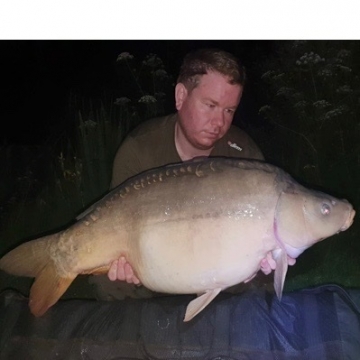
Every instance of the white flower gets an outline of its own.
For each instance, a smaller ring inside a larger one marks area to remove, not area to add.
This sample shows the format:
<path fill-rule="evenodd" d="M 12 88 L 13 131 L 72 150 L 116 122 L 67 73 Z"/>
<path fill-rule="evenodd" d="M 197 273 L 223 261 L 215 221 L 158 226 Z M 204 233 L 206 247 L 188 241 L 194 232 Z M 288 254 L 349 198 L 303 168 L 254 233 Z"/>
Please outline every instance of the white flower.
<path fill-rule="evenodd" d="M 314 101 L 313 106 L 319 109 L 323 109 L 331 105 L 330 103 L 325 100 L 320 100 L 315 102 Z"/>
<path fill-rule="evenodd" d="M 342 58 L 349 57 L 351 55 L 351 51 L 350 50 L 342 49 L 338 52 L 337 56 L 338 58 Z"/>
<path fill-rule="evenodd" d="M 332 110 L 328 112 L 324 115 L 324 119 L 330 119 L 337 116 L 341 114 L 338 109 L 334 109 L 336 110 Z"/>
<path fill-rule="evenodd" d="M 332 118 L 340 115 L 347 111 L 349 111 L 348 110 L 347 106 L 339 106 L 339 107 L 326 113 L 324 116 L 324 119 L 330 119 Z"/>
<path fill-rule="evenodd" d="M 92 120 L 87 120 L 83 122 L 83 124 L 78 127 L 80 128 L 95 128 L 97 125 L 97 123 Z"/>
<path fill-rule="evenodd" d="M 119 97 L 121 98 L 116 98 L 115 102 L 113 103 L 116 105 L 121 106 L 125 105 L 130 102 L 132 101 L 129 98 L 125 97 Z"/>
<path fill-rule="evenodd" d="M 274 81 L 275 80 L 281 79 L 285 74 L 286 73 L 280 73 L 275 75 L 274 75 L 273 79 L 274 77 Z"/>
<path fill-rule="evenodd" d="M 302 108 L 306 107 L 307 103 L 307 102 L 303 100 L 298 102 L 293 106 L 296 108 Z"/>
<path fill-rule="evenodd" d="M 325 78 L 331 77 L 333 74 L 331 70 L 326 68 L 327 69 L 323 69 L 319 70 L 317 74 L 320 76 L 324 77 Z"/>
<path fill-rule="evenodd" d="M 167 72 L 166 71 L 162 69 L 159 69 L 155 71 L 154 75 L 160 78 L 167 78 L 168 76 Z"/>
<path fill-rule="evenodd" d="M 259 112 L 259 114 L 268 112 L 271 108 L 269 105 L 265 105 L 261 107 L 258 112 Z"/>
<path fill-rule="evenodd" d="M 143 62 L 143 64 L 154 68 L 161 66 L 163 64 L 161 59 L 155 54 L 149 54 Z"/>
<path fill-rule="evenodd" d="M 315 64 L 326 61 L 325 60 L 325 59 L 320 57 L 319 55 L 312 52 L 308 53 L 306 53 L 302 56 L 296 61 L 296 65 L 300 66 L 301 65 L 311 64 Z"/>
<path fill-rule="evenodd" d="M 156 103 L 157 101 L 155 97 L 150 95 L 145 95 L 141 97 L 138 102 L 141 103 Z"/>
<path fill-rule="evenodd" d="M 341 86 L 337 89 L 336 90 L 337 93 L 341 93 L 344 94 L 352 92 L 352 90 L 349 85 L 345 85 Z"/>
<path fill-rule="evenodd" d="M 336 60 L 335 61 L 339 63 L 344 63 L 344 60 L 346 60 L 346 58 L 349 58 L 351 54 L 351 52 L 350 50 L 342 49 L 338 52 Z"/>
<path fill-rule="evenodd" d="M 118 55 L 117 60 L 117 61 L 130 60 L 134 58 L 133 55 L 132 55 L 128 52 L 122 52 L 122 53 Z"/>
<path fill-rule="evenodd" d="M 274 70 L 270 70 L 266 72 L 260 77 L 264 79 L 268 78 L 272 78 L 275 74 L 276 76 L 276 72 Z"/>
<path fill-rule="evenodd" d="M 337 68 L 342 71 L 348 73 L 352 71 L 352 69 L 346 66 L 341 65 L 337 64 L 336 67 Z"/>

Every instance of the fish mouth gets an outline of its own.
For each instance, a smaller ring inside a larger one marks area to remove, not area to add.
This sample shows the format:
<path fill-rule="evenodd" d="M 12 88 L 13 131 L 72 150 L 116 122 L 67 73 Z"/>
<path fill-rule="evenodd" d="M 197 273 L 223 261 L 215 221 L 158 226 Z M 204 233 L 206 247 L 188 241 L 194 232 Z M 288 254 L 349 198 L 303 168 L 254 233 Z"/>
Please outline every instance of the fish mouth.
<path fill-rule="evenodd" d="M 354 209 L 351 209 L 348 217 L 345 223 L 340 229 L 340 231 L 344 231 L 348 229 L 352 224 L 354 220 L 355 215 L 356 213 Z"/>

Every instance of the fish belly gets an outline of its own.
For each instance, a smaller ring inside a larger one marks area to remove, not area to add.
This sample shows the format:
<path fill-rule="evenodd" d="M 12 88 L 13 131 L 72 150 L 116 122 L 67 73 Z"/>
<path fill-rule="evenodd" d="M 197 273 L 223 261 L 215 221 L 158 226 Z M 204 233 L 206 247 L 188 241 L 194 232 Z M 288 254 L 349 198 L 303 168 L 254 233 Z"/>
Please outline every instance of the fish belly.
<path fill-rule="evenodd" d="M 259 270 L 261 259 L 265 257 L 269 247 L 265 245 L 270 243 L 264 236 L 263 227 L 251 225 L 250 222 L 243 223 L 239 233 L 239 222 L 225 218 L 215 221 L 211 219 L 205 219 L 190 221 L 174 221 L 147 226 L 139 238 L 139 266 L 137 270 L 142 281 L 145 286 L 155 291 L 171 293 L 196 293 L 219 287 L 223 289 L 241 282 L 249 278 Z"/>

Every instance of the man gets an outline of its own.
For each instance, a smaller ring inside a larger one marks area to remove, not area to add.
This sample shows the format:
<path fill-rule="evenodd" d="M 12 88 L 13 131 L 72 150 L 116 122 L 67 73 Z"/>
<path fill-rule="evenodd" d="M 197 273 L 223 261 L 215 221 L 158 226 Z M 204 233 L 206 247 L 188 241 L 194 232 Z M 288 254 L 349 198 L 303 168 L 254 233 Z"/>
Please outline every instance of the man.
<path fill-rule="evenodd" d="M 119 149 L 114 159 L 111 188 L 115 187 L 130 177 L 148 169 L 171 163 L 186 161 L 198 156 L 218 156 L 239 157 L 263 160 L 263 156 L 260 150 L 250 137 L 242 130 L 232 125 L 234 114 L 240 102 L 245 82 L 245 70 L 234 56 L 226 52 L 215 49 L 201 49 L 187 55 L 184 59 L 175 89 L 175 102 L 177 113 L 172 115 L 150 120 L 141 125 L 127 137 Z M 101 298 L 121 298 L 127 295 L 134 296 L 134 287 L 129 293 L 125 289 L 127 284 L 117 282 L 113 285 L 106 279 L 97 278 L 92 280 L 98 287 L 98 293 L 102 293 Z M 133 272 L 131 267 L 123 257 L 113 263 L 108 274 L 109 280 L 125 280 L 129 283 L 139 284 L 139 280 Z M 270 254 L 267 258 L 262 261 L 261 267 L 263 272 L 269 274 L 275 267 L 275 263 Z M 293 259 L 289 259 L 289 264 L 294 263 Z"/>

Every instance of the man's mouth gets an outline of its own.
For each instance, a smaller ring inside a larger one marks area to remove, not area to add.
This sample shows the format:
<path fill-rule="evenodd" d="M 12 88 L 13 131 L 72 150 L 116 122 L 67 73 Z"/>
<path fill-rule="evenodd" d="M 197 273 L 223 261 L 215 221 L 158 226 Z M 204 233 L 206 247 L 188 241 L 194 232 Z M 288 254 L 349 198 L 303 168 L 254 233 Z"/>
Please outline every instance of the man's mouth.
<path fill-rule="evenodd" d="M 208 136 L 212 138 L 217 138 L 219 136 L 219 132 L 206 132 L 207 136 Z"/>

